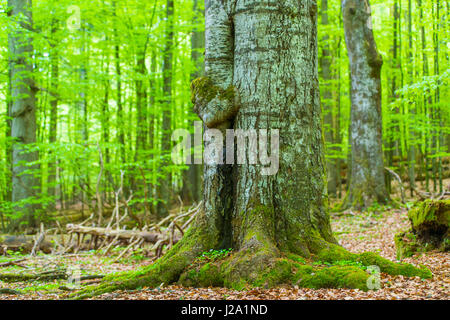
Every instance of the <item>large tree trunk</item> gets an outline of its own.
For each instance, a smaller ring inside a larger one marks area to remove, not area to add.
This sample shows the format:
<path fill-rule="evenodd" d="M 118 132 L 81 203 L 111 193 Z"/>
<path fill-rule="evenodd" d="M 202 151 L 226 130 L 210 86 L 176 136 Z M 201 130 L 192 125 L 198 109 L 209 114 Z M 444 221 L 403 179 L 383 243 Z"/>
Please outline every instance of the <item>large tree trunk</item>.
<path fill-rule="evenodd" d="M 36 117 L 35 113 L 36 103 L 34 82 L 32 76 L 33 69 L 32 62 L 33 48 L 31 34 L 32 23 L 31 4 L 31 0 L 11 0 L 7 3 L 10 9 L 9 15 L 18 23 L 14 25 L 14 30 L 10 33 L 8 38 L 9 44 L 12 96 L 12 103 L 10 113 L 12 118 L 11 135 L 15 140 L 13 144 L 12 153 L 13 170 L 12 175 L 12 201 L 18 204 L 16 210 L 21 212 L 29 227 L 36 227 L 36 221 L 34 215 L 34 205 L 19 203 L 18 202 L 31 198 L 37 193 L 38 181 L 30 171 L 36 168 L 26 165 L 37 160 L 37 152 L 31 152 L 27 151 L 27 145 L 31 144 L 36 142 Z M 13 221 L 10 227 L 15 230 L 22 218 L 17 221 Z"/>
<path fill-rule="evenodd" d="M 81 298 L 113 290 L 165 284 L 178 281 L 189 286 L 224 286 L 242 289 L 246 286 L 274 286 L 283 283 L 292 283 L 307 287 L 349 287 L 367 290 L 368 274 L 355 266 L 315 268 L 307 263 L 313 260 L 328 261 L 347 260 L 358 261 L 365 265 L 379 264 L 384 272 L 387 266 L 398 268 L 398 273 L 405 274 L 408 267 L 423 276 L 430 276 L 429 271 L 416 269 L 411 266 L 397 265 L 370 253 L 358 255 L 350 253 L 338 246 L 331 232 L 327 207 L 327 196 L 319 95 L 317 62 L 316 2 L 312 0 L 299 2 L 271 0 L 262 2 L 258 0 L 237 1 L 227 0 L 207 0 L 206 5 L 206 48 L 205 65 L 206 77 L 195 80 L 192 85 L 196 110 L 207 127 L 216 129 L 215 134 L 227 128 L 247 130 L 279 130 L 279 168 L 269 173 L 259 164 L 205 164 L 204 177 L 204 211 L 180 241 L 162 258 L 144 270 L 107 279 L 96 289 L 89 288 L 76 295 Z M 220 259 L 197 259 L 204 251 L 232 248 L 232 253 L 223 250 Z M 276 139 L 272 135 L 271 145 Z M 205 151 L 210 142 L 206 141 Z"/>
<path fill-rule="evenodd" d="M 380 73 L 382 64 L 382 59 L 377 50 L 372 31 L 369 1 L 344 0 L 342 6 L 345 35 L 351 70 L 351 122 L 350 126 L 351 135 L 350 139 L 351 149 L 351 177 L 347 204 L 357 209 L 361 209 L 369 206 L 374 202 L 383 204 L 388 202 L 389 196 L 386 190 L 382 151 L 381 89 Z"/>

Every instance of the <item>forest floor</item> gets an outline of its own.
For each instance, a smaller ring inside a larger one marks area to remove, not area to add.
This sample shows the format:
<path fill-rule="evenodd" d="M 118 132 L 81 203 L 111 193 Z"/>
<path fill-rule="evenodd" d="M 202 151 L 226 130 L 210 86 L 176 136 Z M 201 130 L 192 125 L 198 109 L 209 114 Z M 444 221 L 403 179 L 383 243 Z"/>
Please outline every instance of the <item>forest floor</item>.
<path fill-rule="evenodd" d="M 450 253 L 430 252 L 426 254 L 418 254 L 402 261 L 416 265 L 423 264 L 430 268 L 434 279 L 426 280 L 381 274 L 381 289 L 367 292 L 351 289 L 323 289 L 317 290 L 286 286 L 273 289 L 254 289 L 239 291 L 222 288 L 188 288 L 175 285 L 153 288 L 143 288 L 133 291 L 120 291 L 101 295 L 94 299 L 112 300 L 119 299 L 123 300 L 182 299 L 192 300 L 199 299 L 293 299 L 297 300 L 316 299 L 338 300 L 379 299 L 397 300 L 406 299 L 448 299 L 450 292 Z M 363 213 L 351 212 L 332 213 L 332 227 L 341 245 L 353 252 L 373 251 L 390 260 L 395 260 L 394 234 L 409 228 L 406 209 L 394 209 L 379 207 Z M 61 256 L 41 255 L 23 262 L 23 266 L 13 266 L 0 268 L 0 273 L 18 273 L 33 270 L 44 270 L 62 268 L 79 268 L 82 274 L 103 274 L 134 269 L 152 263 L 153 259 L 137 253 L 126 259 L 114 260 L 121 251 L 121 248 L 115 248 L 108 257 L 94 251 L 84 252 L 74 255 Z M 0 295 L 0 299 L 14 300 L 19 299 L 65 299 L 68 292 L 60 289 L 68 286 L 66 280 L 55 280 L 51 282 L 40 281 L 8 283 L 0 281 L 0 288 L 10 288 L 23 292 L 19 295 Z M 0 257 L 0 263 L 21 257 Z M 80 282 L 82 286 L 99 280 L 87 280 Z"/>

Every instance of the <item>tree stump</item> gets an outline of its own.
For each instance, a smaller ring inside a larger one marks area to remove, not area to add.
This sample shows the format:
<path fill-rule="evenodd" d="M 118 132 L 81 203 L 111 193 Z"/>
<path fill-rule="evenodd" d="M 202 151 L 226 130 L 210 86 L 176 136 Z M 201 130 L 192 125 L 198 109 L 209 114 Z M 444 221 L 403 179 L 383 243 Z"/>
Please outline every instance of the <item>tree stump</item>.
<path fill-rule="evenodd" d="M 395 236 L 395 241 L 397 253 L 397 258 L 401 259 L 412 256 L 415 252 L 426 252 L 432 250 L 449 251 L 450 247 L 450 234 L 449 230 L 450 222 L 450 200 L 425 200 L 427 201 L 421 202 L 408 212 L 408 216 L 411 223 L 411 229 L 404 232 L 400 233 Z"/>

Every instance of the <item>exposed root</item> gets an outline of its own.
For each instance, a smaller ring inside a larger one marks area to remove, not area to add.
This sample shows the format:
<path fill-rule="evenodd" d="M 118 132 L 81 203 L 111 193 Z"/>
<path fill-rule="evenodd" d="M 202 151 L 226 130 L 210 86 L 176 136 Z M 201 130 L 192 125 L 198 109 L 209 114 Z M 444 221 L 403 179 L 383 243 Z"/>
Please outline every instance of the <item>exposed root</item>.
<path fill-rule="evenodd" d="M 155 287 L 165 284 L 176 282 L 182 273 L 203 251 L 208 250 L 214 246 L 211 243 L 215 240 L 208 232 L 204 232 L 204 226 L 200 223 L 199 227 L 189 229 L 181 241 L 174 246 L 161 258 L 151 265 L 131 272 L 125 272 L 113 274 L 105 277 L 100 285 L 87 287 L 79 292 L 70 295 L 70 298 L 79 299 L 83 299 L 118 290 L 136 289 L 144 286 Z"/>
<path fill-rule="evenodd" d="M 162 284 L 169 284 L 177 282 L 185 286 L 202 287 L 226 287 L 239 290 L 255 287 L 269 288 L 287 284 L 310 288 L 346 288 L 365 290 L 373 289 L 369 286 L 371 274 L 366 269 L 370 266 L 377 266 L 381 272 L 412 277 L 432 278 L 431 272 L 425 268 L 417 268 L 409 264 L 394 263 L 373 253 L 354 254 L 335 244 L 330 244 L 307 259 L 297 255 L 289 253 L 285 254 L 272 247 L 246 247 L 218 260 L 204 261 L 198 259 L 205 247 L 193 245 L 187 241 L 182 241 L 165 256 L 152 265 L 135 271 L 112 275 L 105 278 L 99 286 L 88 287 L 77 293 L 72 294 L 70 298 L 83 299 L 118 290 L 130 290 L 145 287 L 156 287 Z"/>

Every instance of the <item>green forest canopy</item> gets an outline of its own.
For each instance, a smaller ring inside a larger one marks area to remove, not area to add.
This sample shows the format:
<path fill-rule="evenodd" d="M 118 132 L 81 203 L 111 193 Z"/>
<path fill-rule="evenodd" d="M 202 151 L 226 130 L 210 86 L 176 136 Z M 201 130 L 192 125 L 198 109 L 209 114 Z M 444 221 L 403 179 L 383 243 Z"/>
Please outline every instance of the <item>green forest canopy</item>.
<path fill-rule="evenodd" d="M 203 1 L 175 1 L 173 15 L 167 9 L 166 0 L 142 1 L 137 0 L 87 1 L 48 0 L 33 2 L 33 27 L 22 34 L 33 43 L 32 60 L 36 94 L 37 143 L 26 146 L 32 151 L 38 151 L 38 162 L 26 164 L 40 182 L 32 197 L 25 200 L 41 209 L 34 212 L 42 220 L 55 208 L 66 209 L 80 202 L 87 210 L 100 192 L 105 202 L 114 202 L 114 191 L 120 187 L 122 176 L 125 198 L 134 195 L 130 203 L 143 213 L 156 213 L 160 201 L 175 201 L 183 186 L 189 183 L 185 166 L 174 166 L 167 161 L 171 151 L 166 142 L 175 128 L 193 129 L 192 122 L 199 119 L 192 111 L 190 84 L 193 74 L 201 68 L 201 62 L 192 57 L 203 56 L 203 49 L 195 49 L 201 55 L 192 55 L 192 37 L 204 30 Z M 450 155 L 449 60 L 450 41 L 449 36 L 448 1 L 372 0 L 372 24 L 378 49 L 383 58 L 382 79 L 383 144 L 385 166 L 397 171 L 406 181 L 425 180 L 427 190 L 443 192 L 442 179 L 450 174 L 442 165 Z M 336 196 L 342 196 L 341 185 L 348 175 L 346 163 L 349 151 L 348 134 L 350 108 L 349 85 L 349 67 L 339 1 L 328 2 L 328 24 L 321 23 L 321 11 L 319 11 L 319 60 L 325 46 L 330 51 L 331 73 L 327 79 L 321 78 L 321 90 L 331 90 L 330 100 L 322 98 L 322 103 L 332 106 L 322 114 L 332 113 L 324 123 L 324 130 L 332 133 L 326 143 L 326 155 L 340 177 Z M 8 62 L 8 36 L 18 25 L 7 14 L 7 0 L 0 0 L 0 6 L 0 196 L 1 227 L 5 228 L 19 213 L 11 208 L 11 142 L 8 112 L 10 101 Z M 158 185 L 169 180 L 171 197 L 162 194 Z M 417 149 L 413 160 L 408 154 L 412 145 Z M 183 200 L 190 202 L 195 197 L 182 195 Z"/>

